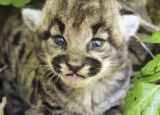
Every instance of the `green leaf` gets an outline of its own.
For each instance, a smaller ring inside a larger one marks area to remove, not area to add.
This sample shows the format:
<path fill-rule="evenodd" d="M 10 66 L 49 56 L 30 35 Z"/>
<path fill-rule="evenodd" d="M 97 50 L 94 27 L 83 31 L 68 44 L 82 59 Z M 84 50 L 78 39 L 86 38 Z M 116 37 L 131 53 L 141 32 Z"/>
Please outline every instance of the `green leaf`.
<path fill-rule="evenodd" d="M 160 79 L 160 54 L 156 56 L 155 59 L 151 60 L 149 63 L 148 62 L 146 66 L 141 69 L 140 73 L 131 80 L 133 83 L 144 82 L 144 83 L 148 83 L 156 81 Z"/>
<path fill-rule="evenodd" d="M 10 5 L 11 4 L 16 7 L 22 7 L 30 2 L 32 0 L 0 0 L 0 4 L 5 5 Z"/>
<path fill-rule="evenodd" d="M 18 7 L 22 7 L 31 1 L 32 0 L 20 0 L 22 1 L 18 0 L 12 0 L 11 2 L 13 6 Z"/>
<path fill-rule="evenodd" d="M 147 84 L 140 82 L 141 83 L 137 83 L 132 90 L 128 91 L 127 94 L 125 102 L 124 113 L 124 115 L 159 115 L 160 113 L 160 86 L 152 84 Z"/>
<path fill-rule="evenodd" d="M 141 69 L 141 72 L 142 76 L 154 75 L 155 73 L 160 72 L 160 54 L 156 56 L 155 59 L 151 60 L 149 63 L 148 62 L 146 66 Z"/>
<path fill-rule="evenodd" d="M 143 39 L 135 41 L 137 42 L 141 42 L 152 43 L 160 43 L 160 40 L 156 39 L 158 40 L 151 39 L 149 38 L 147 39 Z"/>
<path fill-rule="evenodd" d="M 155 74 L 150 76 L 146 76 L 144 77 L 141 73 L 134 77 L 131 81 L 131 82 L 136 83 L 141 82 L 148 83 L 156 81 L 160 79 L 160 72 L 159 72 Z"/>
<path fill-rule="evenodd" d="M 160 31 L 157 31 L 152 34 L 152 39 L 145 39 L 137 40 L 137 42 L 141 42 L 154 43 L 160 43 Z"/>
<path fill-rule="evenodd" d="M 0 0 L 0 4 L 5 5 L 10 5 L 11 1 L 12 0 Z"/>

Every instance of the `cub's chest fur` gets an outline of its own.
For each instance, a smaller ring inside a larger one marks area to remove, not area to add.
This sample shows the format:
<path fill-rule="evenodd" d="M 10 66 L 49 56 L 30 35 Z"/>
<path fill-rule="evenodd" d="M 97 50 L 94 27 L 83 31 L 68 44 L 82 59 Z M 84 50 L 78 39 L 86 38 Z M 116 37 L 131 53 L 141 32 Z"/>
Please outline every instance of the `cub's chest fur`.
<path fill-rule="evenodd" d="M 63 107 L 65 108 L 73 113 L 79 113 L 89 115 L 94 115 L 103 114 L 102 110 L 103 111 L 107 110 L 114 106 L 120 105 L 122 104 L 121 101 L 116 101 L 119 100 L 120 100 L 125 97 L 125 93 L 127 89 L 126 87 L 128 83 L 127 79 L 125 83 L 126 85 L 122 88 L 118 88 L 122 85 L 118 83 L 120 82 L 115 82 L 115 80 L 111 80 L 109 84 L 109 82 L 105 82 L 97 83 L 92 84 L 92 86 L 88 86 L 85 90 L 83 89 L 79 89 L 78 92 L 76 92 L 75 96 L 68 100 L 68 97 L 67 97 L 63 95 L 65 97 L 61 97 L 61 95 L 58 96 L 62 98 L 60 99 L 65 99 L 62 101 L 66 103 L 67 104 Z M 121 77 L 123 76 L 118 76 Z M 116 83 L 117 85 L 114 84 Z"/>
<path fill-rule="evenodd" d="M 10 100 L 11 106 L 7 107 L 13 107 L 15 103 L 12 101 L 16 99 L 19 101 L 21 106 L 27 115 L 33 114 L 42 115 L 50 114 L 57 115 L 57 114 L 64 115 L 102 115 L 113 107 L 116 106 L 121 106 L 121 102 L 124 98 L 125 94 L 129 87 L 129 82 L 131 70 L 131 65 L 128 58 L 127 39 L 136 32 L 139 22 L 138 18 L 135 14 L 127 15 L 123 14 L 117 1 L 113 0 L 53 0 L 47 0 L 47 1 L 42 10 L 26 9 L 22 9 L 22 15 L 24 20 L 27 25 L 33 32 L 29 31 L 22 22 L 21 20 L 10 25 L 10 28 L 14 27 L 14 31 L 6 26 L 4 29 L 2 38 L 0 43 L 3 47 L 0 53 L 4 55 L 3 63 L 7 64 L 9 68 L 5 72 L 6 77 L 5 84 L 6 94 Z M 9 114 L 18 114 L 12 109 Z M 8 21 L 6 25 L 11 23 Z"/>

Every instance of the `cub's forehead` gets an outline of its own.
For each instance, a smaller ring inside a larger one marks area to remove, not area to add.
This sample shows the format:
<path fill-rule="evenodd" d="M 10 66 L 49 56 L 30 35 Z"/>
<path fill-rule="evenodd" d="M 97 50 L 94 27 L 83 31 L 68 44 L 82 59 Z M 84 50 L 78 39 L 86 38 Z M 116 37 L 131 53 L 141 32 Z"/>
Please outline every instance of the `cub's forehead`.
<path fill-rule="evenodd" d="M 46 3 L 46 4 L 43 9 L 43 21 L 44 21 L 49 24 L 56 18 L 57 18 L 63 22 L 63 23 L 67 23 L 67 25 L 71 25 L 75 27 L 79 27 L 84 21 L 88 20 L 89 24 L 93 24 L 92 25 L 99 23 L 97 22 L 107 21 L 107 19 L 111 21 L 115 16 L 115 15 L 119 14 L 118 11 L 119 11 L 119 7 L 116 1 L 114 0 L 48 0 Z"/>

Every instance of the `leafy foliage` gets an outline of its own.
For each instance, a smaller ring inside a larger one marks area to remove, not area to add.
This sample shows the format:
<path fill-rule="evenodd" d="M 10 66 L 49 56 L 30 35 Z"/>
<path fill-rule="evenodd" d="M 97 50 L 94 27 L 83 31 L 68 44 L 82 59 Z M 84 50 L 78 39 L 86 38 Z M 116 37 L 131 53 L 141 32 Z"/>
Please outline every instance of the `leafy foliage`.
<path fill-rule="evenodd" d="M 139 82 L 143 82 L 147 83 L 152 82 L 159 80 L 160 76 L 160 54 L 156 56 L 156 58 L 149 62 L 146 66 L 142 68 L 140 74 L 139 74 L 132 79 L 132 82 L 136 83 Z"/>
<path fill-rule="evenodd" d="M 124 115 L 159 115 L 160 113 L 160 104 L 158 100 L 160 100 L 160 86 L 158 85 L 151 84 L 147 84 L 140 82 L 142 83 L 137 83 L 132 90 L 128 91 L 127 94 L 125 107 L 124 111 Z"/>
<path fill-rule="evenodd" d="M 155 82 L 156 81 L 160 79 L 160 72 L 157 73 L 153 75 L 146 76 L 144 77 L 141 73 L 134 77 L 131 81 L 134 83 L 142 82 L 147 83 Z"/>
<path fill-rule="evenodd" d="M 11 4 L 16 7 L 22 7 L 30 2 L 32 0 L 0 0 L 0 4 L 5 5 L 10 5 Z"/>
<path fill-rule="evenodd" d="M 160 54 L 158 55 L 157 55 L 155 59 L 149 62 L 145 67 L 141 69 L 141 72 L 143 76 L 152 75 L 153 75 L 158 72 L 160 72 Z"/>
<path fill-rule="evenodd" d="M 154 82 L 160 79 L 160 54 L 158 54 L 154 59 L 149 62 L 146 66 L 141 69 L 140 73 L 131 80 L 136 85 L 131 90 L 127 92 L 126 101 L 124 111 L 124 115 L 160 115 L 160 85 L 151 84 L 151 82 Z M 160 31 L 156 31 L 152 36 L 152 39 L 143 39 L 137 41 L 141 42 L 156 43 L 160 43 Z"/>
<path fill-rule="evenodd" d="M 141 42 L 154 43 L 160 43 L 160 31 L 156 31 L 153 35 L 152 33 L 152 39 L 144 39 L 138 40 L 136 41 Z"/>

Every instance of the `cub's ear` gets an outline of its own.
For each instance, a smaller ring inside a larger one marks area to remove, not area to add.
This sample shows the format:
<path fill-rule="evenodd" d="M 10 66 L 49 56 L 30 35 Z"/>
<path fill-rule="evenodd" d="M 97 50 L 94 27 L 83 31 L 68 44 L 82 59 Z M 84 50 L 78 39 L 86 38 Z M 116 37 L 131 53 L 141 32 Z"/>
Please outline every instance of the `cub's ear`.
<path fill-rule="evenodd" d="M 140 21 L 140 17 L 139 17 L 132 12 L 130 11 L 126 11 L 122 13 L 121 14 L 123 23 L 126 29 L 126 33 L 125 31 L 126 35 L 126 36 L 127 42 L 131 36 L 135 35 L 139 27 Z"/>
<path fill-rule="evenodd" d="M 41 20 L 42 16 L 42 11 L 40 10 L 38 10 L 26 8 L 22 10 L 22 15 L 23 19 L 26 24 L 30 29 L 31 30 L 33 30 L 34 32 L 35 29 L 39 24 Z"/>

